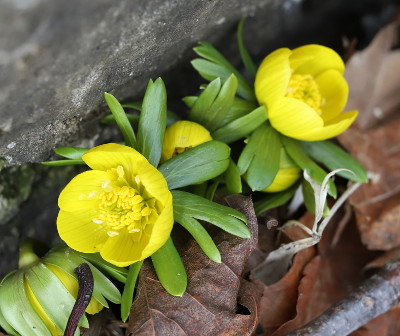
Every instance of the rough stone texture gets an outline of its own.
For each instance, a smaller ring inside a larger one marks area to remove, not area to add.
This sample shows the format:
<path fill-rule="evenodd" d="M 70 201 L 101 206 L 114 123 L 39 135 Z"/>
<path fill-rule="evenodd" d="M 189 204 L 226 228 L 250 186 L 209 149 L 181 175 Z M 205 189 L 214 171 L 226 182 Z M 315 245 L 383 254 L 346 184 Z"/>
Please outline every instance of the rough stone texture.
<path fill-rule="evenodd" d="M 256 12 L 262 8 L 276 6 L 282 0 L 212 0 L 208 1 L 162 0 L 120 0 L 60 1 L 46 0 L 3 0 L 0 4 L 0 93 L 0 157 L 4 157 L 9 164 L 19 164 L 45 160 L 54 146 L 73 142 L 77 138 L 87 134 L 90 127 L 83 129 L 81 122 L 96 119 L 97 113 L 91 114 L 103 101 L 103 91 L 114 91 L 121 98 L 139 94 L 150 78 L 159 76 L 179 59 L 185 51 L 199 40 L 208 38 L 217 30 L 221 33 L 240 18 Z"/>

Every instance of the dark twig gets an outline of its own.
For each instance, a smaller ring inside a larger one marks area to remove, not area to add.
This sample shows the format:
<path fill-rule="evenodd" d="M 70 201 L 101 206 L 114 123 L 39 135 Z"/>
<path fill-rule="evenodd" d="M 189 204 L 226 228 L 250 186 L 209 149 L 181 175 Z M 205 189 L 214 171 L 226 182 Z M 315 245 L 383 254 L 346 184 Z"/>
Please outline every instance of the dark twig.
<path fill-rule="evenodd" d="M 344 336 L 349 334 L 379 315 L 382 314 L 400 302 L 400 259 L 388 264 L 378 273 L 374 275 L 366 281 L 352 293 L 345 298 L 334 305 L 320 316 L 303 327 L 288 334 L 285 336 L 324 336 L 337 335 Z"/>
<path fill-rule="evenodd" d="M 84 313 L 90 301 L 93 292 L 94 282 L 92 273 L 88 264 L 84 263 L 73 269 L 78 278 L 79 287 L 77 299 L 69 317 L 65 331 L 63 336 L 73 336 L 76 329 L 79 321 L 81 317 Z"/>

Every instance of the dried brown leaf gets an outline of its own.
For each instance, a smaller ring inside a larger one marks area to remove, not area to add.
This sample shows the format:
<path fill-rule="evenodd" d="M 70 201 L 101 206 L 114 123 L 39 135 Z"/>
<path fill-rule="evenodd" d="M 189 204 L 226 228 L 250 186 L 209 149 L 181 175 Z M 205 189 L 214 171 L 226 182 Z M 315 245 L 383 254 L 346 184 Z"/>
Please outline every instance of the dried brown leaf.
<path fill-rule="evenodd" d="M 362 236 L 362 240 L 370 249 L 383 250 L 388 250 L 400 245 L 400 210 L 399 206 L 400 180 L 400 120 L 396 120 L 376 129 L 364 133 L 355 127 L 344 133 L 339 138 L 340 141 L 354 157 L 358 159 L 368 171 L 373 173 L 374 177 L 371 182 L 362 186 L 354 193 L 350 199 L 350 203 L 354 206 L 357 217 L 357 223 Z"/>
<path fill-rule="evenodd" d="M 394 69 L 400 69 L 400 50 L 394 48 L 399 43 L 399 22 L 394 22 L 383 28 L 376 36 L 368 47 L 361 52 L 357 52 L 352 56 L 347 64 L 345 75 L 350 87 L 350 94 L 346 109 L 351 110 L 356 109 L 361 112 L 356 122 L 362 130 L 373 128 L 392 115 L 397 114 L 400 107 L 400 78 Z"/>
<path fill-rule="evenodd" d="M 251 335 L 257 324 L 257 306 L 261 293 L 255 285 L 245 280 L 241 276 L 246 261 L 251 253 L 255 248 L 257 241 L 257 222 L 250 197 L 240 196 L 229 196 L 227 200 L 229 205 L 237 209 L 246 215 L 252 235 L 251 239 L 241 239 L 220 231 L 215 239 L 222 256 L 222 263 L 218 264 L 209 260 L 194 241 L 190 241 L 180 252 L 188 274 L 188 287 L 186 293 L 181 297 L 173 297 L 164 290 L 157 279 L 153 269 L 149 263 L 145 263 L 139 277 L 139 281 L 136 298 L 133 303 L 127 330 L 127 335 L 188 335 L 192 336 L 201 335 Z"/>
<path fill-rule="evenodd" d="M 362 279 L 362 268 L 371 258 L 374 254 L 366 249 L 361 243 L 358 231 L 355 226 L 354 220 L 347 225 L 340 239 L 337 244 L 333 246 L 331 242 L 336 230 L 336 226 L 343 214 L 343 212 L 336 214 L 324 232 L 323 239 L 318 245 L 320 255 L 313 258 L 304 268 L 298 291 L 298 296 L 296 308 L 296 316 L 292 319 L 282 325 L 272 336 L 278 336 L 283 335 L 304 325 L 322 313 L 333 304 L 345 296 L 352 288 L 360 283 Z"/>

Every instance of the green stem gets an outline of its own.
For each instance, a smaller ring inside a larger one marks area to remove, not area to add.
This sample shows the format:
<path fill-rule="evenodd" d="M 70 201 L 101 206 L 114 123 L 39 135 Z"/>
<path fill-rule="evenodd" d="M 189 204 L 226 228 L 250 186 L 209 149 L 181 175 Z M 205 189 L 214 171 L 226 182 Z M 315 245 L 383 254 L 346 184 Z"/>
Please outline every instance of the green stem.
<path fill-rule="evenodd" d="M 25 238 L 21 243 L 19 251 L 19 260 L 18 264 L 19 268 L 25 267 L 30 265 L 40 259 L 34 252 L 33 249 L 34 240 L 29 238 Z"/>

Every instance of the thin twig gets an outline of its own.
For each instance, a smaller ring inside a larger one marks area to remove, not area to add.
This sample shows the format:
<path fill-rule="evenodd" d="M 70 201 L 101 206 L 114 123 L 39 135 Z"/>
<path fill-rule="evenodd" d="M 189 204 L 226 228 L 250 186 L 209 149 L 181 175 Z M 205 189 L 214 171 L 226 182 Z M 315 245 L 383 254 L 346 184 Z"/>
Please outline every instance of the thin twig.
<path fill-rule="evenodd" d="M 365 281 L 364 283 L 348 296 L 331 307 L 320 316 L 303 327 L 288 334 L 285 336 L 346 336 L 371 320 L 387 311 L 400 302 L 400 259 L 386 265 L 381 271 Z"/>

